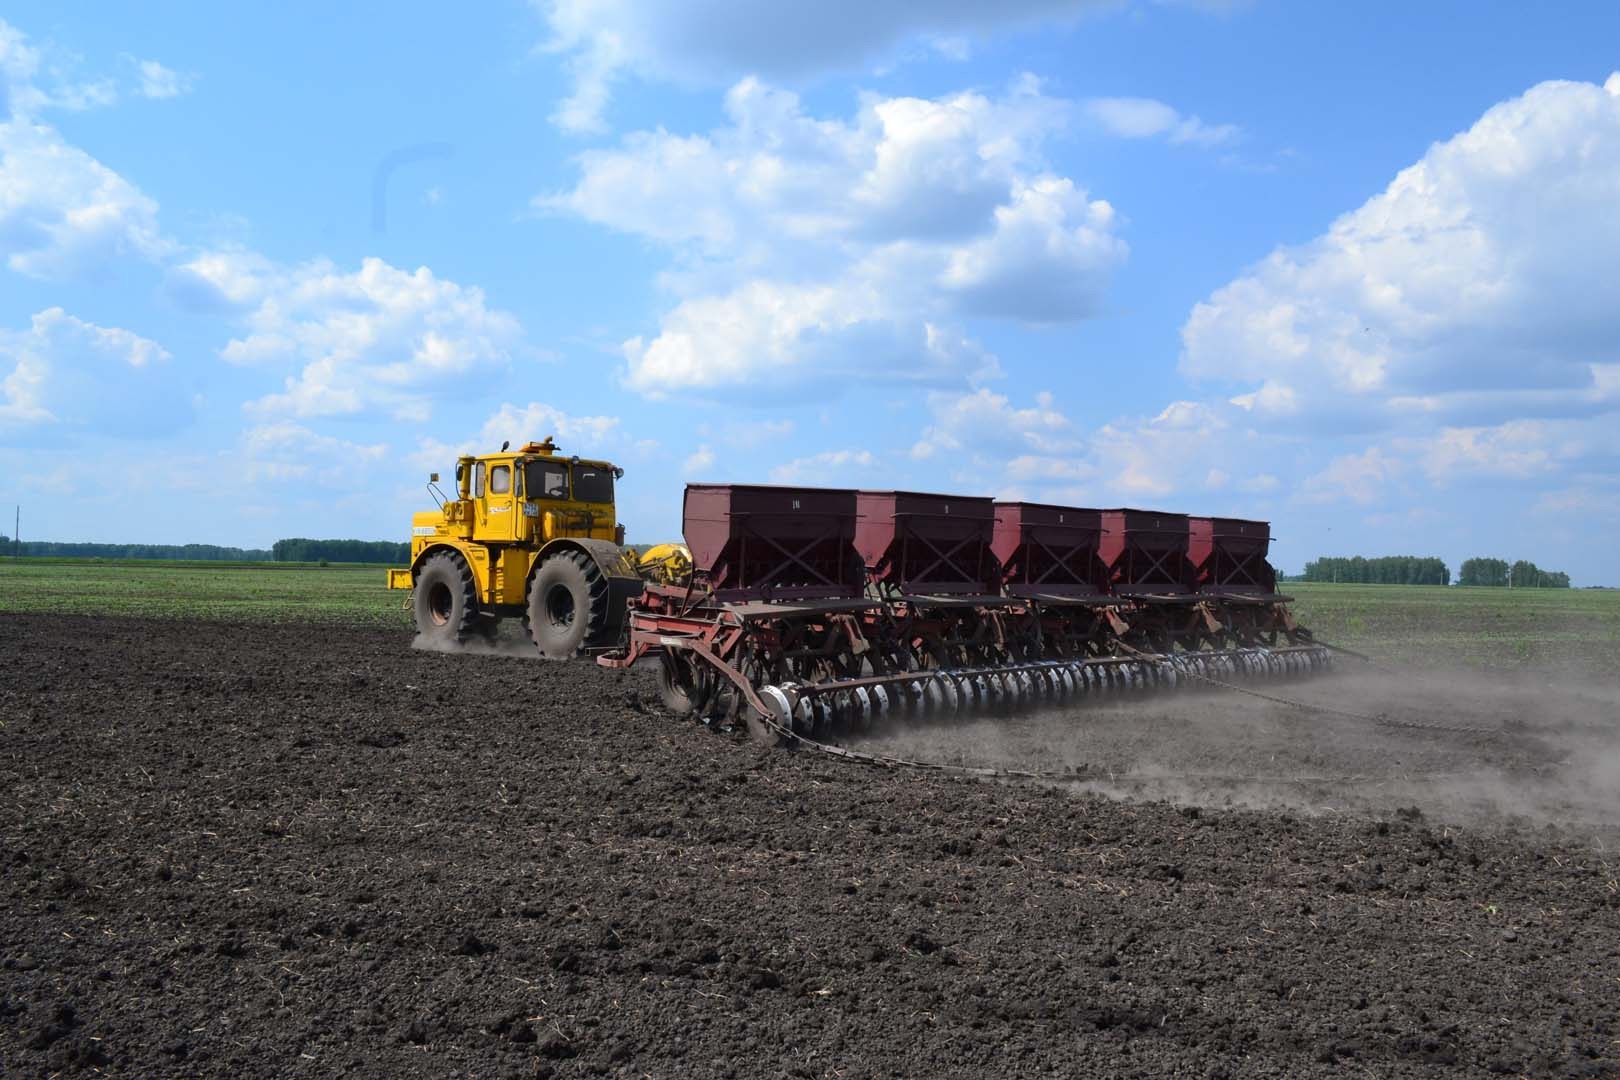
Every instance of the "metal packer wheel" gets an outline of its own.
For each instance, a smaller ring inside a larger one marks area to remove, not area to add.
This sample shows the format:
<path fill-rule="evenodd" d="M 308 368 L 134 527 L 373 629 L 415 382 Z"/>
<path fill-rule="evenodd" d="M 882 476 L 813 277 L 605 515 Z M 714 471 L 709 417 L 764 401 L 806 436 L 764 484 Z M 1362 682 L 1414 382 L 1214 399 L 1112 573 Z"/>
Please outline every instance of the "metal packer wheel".
<path fill-rule="evenodd" d="M 696 696 L 691 662 L 673 650 L 664 652 L 659 658 L 658 673 L 658 685 L 661 702 L 667 710 L 678 715 L 689 715 L 694 709 Z"/>

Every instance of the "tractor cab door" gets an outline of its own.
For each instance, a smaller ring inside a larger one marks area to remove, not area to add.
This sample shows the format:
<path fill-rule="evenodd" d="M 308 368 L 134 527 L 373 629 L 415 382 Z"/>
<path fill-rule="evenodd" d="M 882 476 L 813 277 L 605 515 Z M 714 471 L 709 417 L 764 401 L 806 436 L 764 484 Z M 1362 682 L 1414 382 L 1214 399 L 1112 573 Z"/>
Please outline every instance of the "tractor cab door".
<path fill-rule="evenodd" d="M 489 463 L 479 462 L 474 473 L 474 501 L 477 509 L 478 539 L 488 542 L 514 541 L 517 536 L 519 513 L 515 489 L 516 483 L 512 462 L 506 461 Z"/>

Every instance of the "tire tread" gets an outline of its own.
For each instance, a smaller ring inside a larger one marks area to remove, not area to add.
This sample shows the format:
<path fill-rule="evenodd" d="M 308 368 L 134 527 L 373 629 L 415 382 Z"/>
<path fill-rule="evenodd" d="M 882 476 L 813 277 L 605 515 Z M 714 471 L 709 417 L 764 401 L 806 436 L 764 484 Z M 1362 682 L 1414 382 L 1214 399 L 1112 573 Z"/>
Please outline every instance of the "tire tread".
<path fill-rule="evenodd" d="M 525 605 L 523 626 L 530 640 L 541 652 L 546 651 L 537 636 L 534 622 L 535 584 L 547 564 L 555 560 L 569 562 L 576 568 L 584 584 L 585 602 L 576 613 L 576 617 L 585 619 L 586 629 L 576 649 L 576 654 L 588 647 L 607 643 L 615 627 L 611 620 L 611 591 L 608 579 L 594 559 L 584 552 L 575 550 L 560 552 L 535 565 L 529 587 L 529 598 Z"/>
<path fill-rule="evenodd" d="M 458 589 L 461 597 L 460 618 L 447 630 L 440 628 L 439 632 L 444 632 L 456 641 L 464 641 L 478 632 L 480 612 L 473 575 L 466 561 L 459 553 L 442 551 L 428 557 L 422 564 L 414 583 L 419 587 L 422 579 L 441 567 L 447 569 L 452 578 L 452 587 Z M 431 633 L 436 631 L 424 628 L 418 623 L 418 632 Z"/>

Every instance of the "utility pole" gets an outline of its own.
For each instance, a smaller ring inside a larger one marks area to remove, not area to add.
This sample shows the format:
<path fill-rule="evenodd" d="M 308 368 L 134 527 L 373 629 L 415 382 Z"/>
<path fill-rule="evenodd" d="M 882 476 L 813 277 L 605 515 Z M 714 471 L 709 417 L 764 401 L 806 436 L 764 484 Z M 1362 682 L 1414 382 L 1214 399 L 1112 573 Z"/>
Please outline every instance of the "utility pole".
<path fill-rule="evenodd" d="M 20 503 L 16 507 L 14 522 L 14 560 L 20 559 Z"/>

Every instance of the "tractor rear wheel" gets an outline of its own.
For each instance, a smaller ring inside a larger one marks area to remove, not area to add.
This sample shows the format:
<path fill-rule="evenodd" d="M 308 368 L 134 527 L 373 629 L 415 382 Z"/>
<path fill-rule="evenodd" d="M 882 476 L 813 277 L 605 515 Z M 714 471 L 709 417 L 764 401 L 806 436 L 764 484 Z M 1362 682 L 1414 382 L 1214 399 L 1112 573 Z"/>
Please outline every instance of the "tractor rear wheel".
<path fill-rule="evenodd" d="M 472 573 L 464 560 L 458 555 L 439 553 L 425 560 L 415 582 L 413 600 L 415 623 L 425 645 L 458 645 L 478 634 L 482 623 Z"/>
<path fill-rule="evenodd" d="M 546 657 L 556 659 L 572 658 L 588 645 L 603 643 L 610 628 L 610 590 L 606 577 L 590 556 L 578 551 L 562 551 L 546 559 L 530 583 L 525 623 L 532 641 Z"/>

